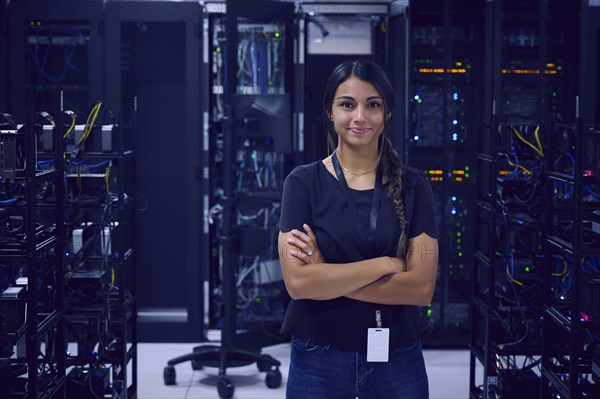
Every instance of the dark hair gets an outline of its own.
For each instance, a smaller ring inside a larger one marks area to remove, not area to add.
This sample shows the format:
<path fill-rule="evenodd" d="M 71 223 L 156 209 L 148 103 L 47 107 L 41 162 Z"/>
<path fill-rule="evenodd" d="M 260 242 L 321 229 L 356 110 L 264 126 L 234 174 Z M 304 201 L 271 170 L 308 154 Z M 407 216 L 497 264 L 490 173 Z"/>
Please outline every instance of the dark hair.
<path fill-rule="evenodd" d="M 371 61 L 360 59 L 352 62 L 345 62 L 336 67 L 330 76 L 325 88 L 323 106 L 323 119 L 327 132 L 328 145 L 331 152 L 335 149 L 335 129 L 331 117 L 334 97 L 338 87 L 349 78 L 354 77 L 371 84 L 383 99 L 383 109 L 385 121 L 379 144 L 380 158 L 380 165 L 383 169 L 384 175 L 388 177 L 389 183 L 388 192 L 400 221 L 401 231 L 397 252 L 397 258 L 405 258 L 407 245 L 406 228 L 407 222 L 402 194 L 403 186 L 403 167 L 398 155 L 386 133 L 389 125 L 389 117 L 395 104 L 394 90 L 383 69 Z"/>

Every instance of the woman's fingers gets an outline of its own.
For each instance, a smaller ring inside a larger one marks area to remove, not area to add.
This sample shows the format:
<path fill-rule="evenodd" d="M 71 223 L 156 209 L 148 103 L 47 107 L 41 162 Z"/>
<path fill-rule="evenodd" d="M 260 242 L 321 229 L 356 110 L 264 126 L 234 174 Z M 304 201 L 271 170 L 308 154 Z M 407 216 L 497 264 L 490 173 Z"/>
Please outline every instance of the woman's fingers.
<path fill-rule="evenodd" d="M 289 244 L 297 248 L 301 251 L 310 255 L 312 254 L 312 250 L 309 245 L 309 244 L 301 240 L 297 240 L 290 238 L 287 239 L 288 244 Z"/>
<path fill-rule="evenodd" d="M 315 236 L 313 231 L 310 227 L 309 225 L 305 224 L 303 226 L 306 232 L 306 233 L 310 239 L 314 242 L 316 242 L 316 236 Z"/>
<path fill-rule="evenodd" d="M 296 252 L 289 251 L 291 252 L 289 253 L 306 263 L 312 263 L 322 261 L 318 246 L 316 237 L 312 229 L 305 223 L 303 227 L 306 233 L 296 229 L 291 230 L 292 236 L 294 237 L 288 237 L 287 242 L 299 250 Z"/>

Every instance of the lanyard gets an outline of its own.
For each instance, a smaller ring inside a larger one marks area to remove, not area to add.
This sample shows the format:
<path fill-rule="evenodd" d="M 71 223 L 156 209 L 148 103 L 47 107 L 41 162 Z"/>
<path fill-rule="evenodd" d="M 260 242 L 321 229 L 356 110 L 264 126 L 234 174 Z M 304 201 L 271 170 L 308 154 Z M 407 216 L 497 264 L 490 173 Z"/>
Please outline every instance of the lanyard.
<path fill-rule="evenodd" d="M 351 210 L 355 215 L 355 221 L 360 239 L 369 242 L 373 242 L 375 239 L 375 234 L 380 204 L 382 185 L 382 170 L 378 166 L 377 171 L 375 185 L 369 222 L 369 226 L 366 230 L 369 234 L 365 237 L 365 233 L 356 209 L 356 205 L 351 193 L 336 155 L 335 150 L 332 155 L 332 162 L 345 199 Z"/>

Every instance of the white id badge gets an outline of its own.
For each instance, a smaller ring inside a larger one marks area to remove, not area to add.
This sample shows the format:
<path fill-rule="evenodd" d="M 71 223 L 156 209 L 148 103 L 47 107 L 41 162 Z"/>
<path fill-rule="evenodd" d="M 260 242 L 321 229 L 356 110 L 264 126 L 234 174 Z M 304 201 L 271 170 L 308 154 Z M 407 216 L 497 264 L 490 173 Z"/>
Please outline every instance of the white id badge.
<path fill-rule="evenodd" d="M 367 362 L 387 362 L 389 358 L 389 328 L 368 328 L 367 353 Z"/>

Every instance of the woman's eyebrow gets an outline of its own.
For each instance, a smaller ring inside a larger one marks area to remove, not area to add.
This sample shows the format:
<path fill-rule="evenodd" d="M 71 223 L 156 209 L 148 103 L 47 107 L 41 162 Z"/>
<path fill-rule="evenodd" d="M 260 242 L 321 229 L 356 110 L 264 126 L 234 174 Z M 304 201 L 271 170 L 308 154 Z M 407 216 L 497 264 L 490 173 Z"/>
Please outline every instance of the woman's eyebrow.
<path fill-rule="evenodd" d="M 354 100 L 354 98 L 350 96 L 340 96 L 335 99 L 336 100 L 345 99 Z M 382 99 L 382 97 L 380 96 L 371 96 L 367 98 L 367 102 L 368 101 L 375 99 Z"/>

